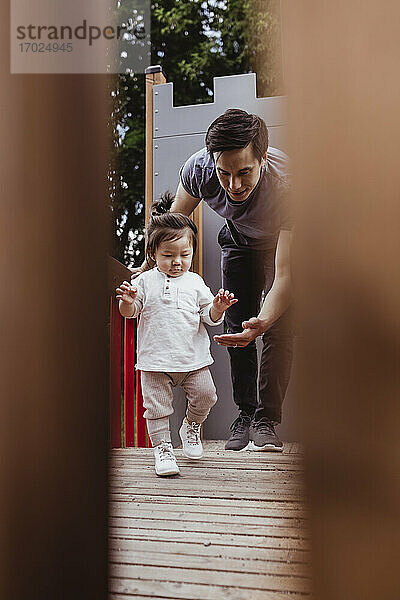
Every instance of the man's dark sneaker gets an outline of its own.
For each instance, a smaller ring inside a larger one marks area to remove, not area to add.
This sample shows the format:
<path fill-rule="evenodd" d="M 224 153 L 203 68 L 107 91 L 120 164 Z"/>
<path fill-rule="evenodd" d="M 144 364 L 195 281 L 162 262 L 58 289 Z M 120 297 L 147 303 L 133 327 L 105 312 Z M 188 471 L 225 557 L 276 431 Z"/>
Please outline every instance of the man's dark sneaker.
<path fill-rule="evenodd" d="M 230 428 L 232 432 L 231 436 L 227 441 L 225 445 L 225 450 L 232 450 L 239 451 L 244 449 L 248 446 L 249 440 L 249 429 L 251 421 L 251 417 L 246 415 L 239 415 L 236 419 L 232 424 Z"/>
<path fill-rule="evenodd" d="M 276 434 L 273 422 L 266 418 L 263 418 L 252 422 L 250 430 L 250 436 L 251 440 L 248 447 L 249 450 L 258 451 L 272 451 L 283 452 L 283 444 Z"/>

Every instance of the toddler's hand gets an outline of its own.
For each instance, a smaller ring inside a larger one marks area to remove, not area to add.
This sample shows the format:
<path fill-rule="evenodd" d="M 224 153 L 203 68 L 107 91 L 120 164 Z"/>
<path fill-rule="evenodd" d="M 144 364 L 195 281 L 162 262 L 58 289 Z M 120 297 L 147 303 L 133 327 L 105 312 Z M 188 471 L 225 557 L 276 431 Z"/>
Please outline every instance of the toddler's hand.
<path fill-rule="evenodd" d="M 229 292 L 228 290 L 220 289 L 213 301 L 213 307 L 219 312 L 224 312 L 231 306 L 239 300 L 234 298 L 234 294 Z"/>
<path fill-rule="evenodd" d="M 117 294 L 116 298 L 121 301 L 131 305 L 134 301 L 137 295 L 137 288 L 136 288 L 126 281 L 124 281 L 116 290 Z"/>

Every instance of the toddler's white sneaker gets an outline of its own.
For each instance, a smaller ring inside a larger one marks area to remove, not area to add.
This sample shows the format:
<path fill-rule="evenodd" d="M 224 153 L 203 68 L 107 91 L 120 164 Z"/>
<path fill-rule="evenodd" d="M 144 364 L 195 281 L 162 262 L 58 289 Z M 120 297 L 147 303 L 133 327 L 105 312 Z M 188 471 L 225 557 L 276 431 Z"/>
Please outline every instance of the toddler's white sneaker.
<path fill-rule="evenodd" d="M 170 442 L 162 441 L 158 446 L 154 447 L 155 465 L 155 470 L 157 475 L 162 476 L 166 476 L 179 474 L 179 470 L 173 450 L 173 446 Z"/>
<path fill-rule="evenodd" d="M 200 437 L 201 425 L 195 422 L 189 423 L 185 417 L 180 428 L 179 433 L 183 446 L 183 454 L 188 458 L 197 460 L 203 456 L 203 449 Z"/>

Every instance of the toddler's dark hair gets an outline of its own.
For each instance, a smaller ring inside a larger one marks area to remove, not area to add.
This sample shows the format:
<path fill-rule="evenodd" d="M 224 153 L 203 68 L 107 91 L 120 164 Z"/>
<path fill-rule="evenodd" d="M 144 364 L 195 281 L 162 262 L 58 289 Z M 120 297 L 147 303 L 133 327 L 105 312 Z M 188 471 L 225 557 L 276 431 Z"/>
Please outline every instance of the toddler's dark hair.
<path fill-rule="evenodd" d="M 170 192 L 164 192 L 159 199 L 152 204 L 151 209 L 151 217 L 146 232 L 147 239 L 146 243 L 145 258 L 150 269 L 156 264 L 153 257 L 160 244 L 165 241 L 174 241 L 180 238 L 187 233 L 190 235 L 193 249 L 193 255 L 195 254 L 197 246 L 197 228 L 194 222 L 188 217 L 180 213 L 171 213 L 170 210 L 174 197 Z"/>

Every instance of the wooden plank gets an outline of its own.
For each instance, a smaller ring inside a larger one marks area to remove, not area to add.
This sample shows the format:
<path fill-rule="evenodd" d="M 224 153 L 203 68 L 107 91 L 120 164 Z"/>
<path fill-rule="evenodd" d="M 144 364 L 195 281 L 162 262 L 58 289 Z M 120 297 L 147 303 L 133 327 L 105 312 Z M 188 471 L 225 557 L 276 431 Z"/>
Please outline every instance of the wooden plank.
<path fill-rule="evenodd" d="M 247 497 L 241 495 L 246 493 L 250 498 L 257 493 L 259 494 L 266 490 L 271 493 L 280 491 L 285 492 L 296 492 L 301 493 L 304 489 L 304 483 L 297 480 L 286 481 L 286 478 L 272 476 L 260 478 L 259 480 L 253 478 L 246 481 L 231 478 L 227 479 L 216 477 L 193 477 L 181 470 L 181 474 L 177 476 L 168 478 L 165 482 L 160 478 L 151 472 L 141 477 L 135 476 L 113 477 L 109 479 L 110 488 L 124 487 L 127 489 L 134 487 L 140 488 L 144 487 L 168 491 L 174 488 L 197 490 L 206 495 L 209 488 L 217 488 L 221 491 L 226 490 L 237 490 L 236 497 Z"/>
<path fill-rule="evenodd" d="M 290 463 L 277 465 L 272 463 L 266 463 L 262 464 L 258 463 L 243 462 L 222 460 L 222 461 L 203 458 L 199 463 L 198 468 L 203 468 L 213 470 L 222 470 L 227 471 L 234 470 L 241 473 L 244 471 L 275 471 L 281 473 L 288 472 L 303 472 L 303 466 L 299 463 Z M 114 459 L 111 465 L 109 465 L 110 472 L 112 473 L 117 469 L 129 468 L 154 469 L 154 458 L 147 457 L 135 460 L 131 459 Z M 190 466 L 189 459 L 184 460 L 183 458 L 179 461 L 182 466 Z"/>
<path fill-rule="evenodd" d="M 210 507 L 213 511 L 216 508 L 226 508 L 251 510 L 260 509 L 269 511 L 275 509 L 291 511 L 295 514 L 296 510 L 300 513 L 304 511 L 304 503 L 300 500 L 288 501 L 284 502 L 277 500 L 263 500 L 232 498 L 207 498 L 206 508 Z M 147 502 L 160 504 L 179 504 L 183 503 L 187 506 L 201 507 L 198 496 L 182 496 L 178 497 L 174 496 L 150 494 L 144 495 L 127 492 L 123 490 L 119 492 L 110 491 L 109 498 L 111 499 L 129 503 L 134 502 L 141 504 Z M 201 498 L 202 502 L 205 499 Z"/>
<path fill-rule="evenodd" d="M 184 470 L 185 477 L 196 477 L 216 479 L 225 479 L 239 481 L 259 480 L 269 481 L 273 480 L 286 481 L 296 480 L 303 481 L 303 473 L 299 470 L 284 469 L 280 470 L 273 468 L 265 469 L 261 468 L 249 470 L 245 468 L 240 469 L 226 469 L 222 466 L 219 468 L 215 468 L 205 465 L 200 461 L 194 465 L 194 461 L 184 463 L 178 459 L 179 466 Z M 109 468 L 109 476 L 113 478 L 128 476 L 150 476 L 155 478 L 154 461 L 142 465 L 128 465 Z"/>
<path fill-rule="evenodd" d="M 237 499 L 237 492 L 233 490 L 212 490 L 207 492 L 207 495 L 200 490 L 193 490 L 189 489 L 177 489 L 174 494 L 172 490 L 169 495 L 165 490 L 161 489 L 159 493 L 160 497 L 170 498 L 174 497 L 179 498 L 189 498 L 196 499 L 201 495 L 205 502 L 212 501 L 219 499 L 233 500 Z M 267 501 L 279 501 L 283 504 L 288 501 L 292 502 L 295 501 L 304 502 L 304 497 L 298 493 L 286 493 L 270 490 L 264 494 L 261 492 L 257 493 L 253 492 L 241 492 L 245 500 L 256 500 L 261 501 L 264 499 Z M 151 494 L 157 494 L 157 490 L 153 488 L 140 488 L 133 486 L 131 488 L 127 487 L 127 491 L 134 492 L 139 496 L 141 493 L 145 498 Z M 114 488 L 114 491 L 121 492 L 126 488 Z"/>
<path fill-rule="evenodd" d="M 191 556 L 202 556 L 210 558 L 219 558 L 251 561 L 259 565 L 259 569 L 263 570 L 263 563 L 270 562 L 283 562 L 289 565 L 296 563 L 309 564 L 310 556 L 310 552 L 307 550 L 274 548 L 258 548 L 256 549 L 244 546 L 233 546 L 218 544 L 204 545 L 204 543 L 195 539 L 184 542 L 179 542 L 171 540 L 164 541 L 156 540 L 110 538 L 109 543 L 110 550 L 130 552 L 164 553 L 167 557 L 169 554 Z"/>
<path fill-rule="evenodd" d="M 183 485 L 190 486 L 194 489 L 201 489 L 205 491 L 207 487 L 213 487 L 217 486 L 223 489 L 229 489 L 233 488 L 237 489 L 237 496 L 241 497 L 241 492 L 253 487 L 259 488 L 273 486 L 274 490 L 303 490 L 305 486 L 303 481 L 298 475 L 288 473 L 283 475 L 275 472 L 264 473 L 253 473 L 247 477 L 238 476 L 234 473 L 228 473 L 225 478 L 223 472 L 213 472 L 212 474 L 207 471 L 199 470 L 185 470 L 182 466 L 180 475 L 175 477 L 166 479 L 165 484 L 162 478 L 157 477 L 153 470 L 148 470 L 141 473 L 134 473 L 130 474 L 127 472 L 109 477 L 110 486 L 116 486 L 135 485 L 140 483 L 143 486 L 169 489 L 174 486 L 183 489 Z"/>
<path fill-rule="evenodd" d="M 215 543 L 221 545 L 243 546 L 255 548 L 279 548 L 309 550 L 310 545 L 307 540 L 289 537 L 267 536 L 250 536 L 243 534 L 238 534 L 234 535 L 209 532 L 166 531 L 143 528 L 123 528 L 109 527 L 109 535 L 111 538 L 128 539 L 139 539 L 187 542 L 194 539 L 206 545 Z"/>
<path fill-rule="evenodd" d="M 234 490 L 210 490 L 206 493 L 202 493 L 201 490 L 194 490 L 190 488 L 186 489 L 179 489 L 168 491 L 161 488 L 158 490 L 153 487 L 140 487 L 134 486 L 112 487 L 111 492 L 125 493 L 130 494 L 134 492 L 137 497 L 141 495 L 145 497 L 152 495 L 157 495 L 168 500 L 172 498 L 190 498 L 193 500 L 197 500 L 200 494 L 205 502 L 213 502 L 218 499 L 237 500 L 238 493 Z M 292 493 L 274 492 L 274 490 L 269 490 L 265 492 L 243 492 L 242 494 L 244 497 L 242 501 L 249 501 L 253 500 L 258 501 L 278 501 L 283 504 L 287 502 L 304 502 L 304 496 L 299 493 Z"/>
<path fill-rule="evenodd" d="M 305 488 L 304 483 L 294 478 L 290 480 L 286 477 L 273 476 L 260 478 L 259 480 L 252 478 L 248 480 L 240 478 L 239 479 L 207 476 L 200 477 L 188 475 L 181 469 L 181 475 L 165 478 L 158 477 L 151 471 L 139 478 L 136 474 L 129 478 L 128 476 L 118 477 L 109 477 L 110 490 L 116 488 L 124 488 L 127 490 L 133 488 L 139 489 L 144 488 L 159 490 L 164 490 L 167 496 L 171 490 L 175 488 L 182 491 L 188 489 L 201 492 L 205 497 L 208 492 L 237 490 L 236 497 L 241 498 L 249 497 L 251 499 L 256 494 L 284 492 L 302 493 Z"/>
<path fill-rule="evenodd" d="M 247 481 L 247 477 L 259 481 L 263 481 L 267 483 L 273 481 L 303 481 L 303 476 L 301 472 L 297 471 L 277 471 L 274 469 L 259 469 L 246 472 L 245 468 L 238 473 L 233 469 L 208 469 L 202 466 L 201 463 L 193 465 L 192 463 L 182 464 L 178 457 L 177 461 L 181 469 L 181 474 L 175 480 L 164 478 L 163 481 L 170 481 L 183 480 L 183 477 L 197 479 L 224 479 L 226 478 L 231 481 Z M 123 469 L 110 469 L 109 474 L 111 479 L 122 479 L 127 477 L 134 479 L 145 477 L 149 477 L 155 481 L 162 481 L 156 476 L 153 463 L 147 469 L 143 469 L 139 466 Z"/>
<path fill-rule="evenodd" d="M 307 525 L 307 520 L 296 517 L 270 517 L 267 512 L 264 517 L 260 515 L 256 516 L 231 515 L 230 513 L 220 514 L 210 514 L 209 511 L 201 512 L 188 512 L 184 506 L 181 511 L 172 510 L 147 510 L 141 506 L 138 510 L 127 507 L 114 507 L 109 507 L 111 517 L 120 518 L 130 518 L 146 520 L 148 519 L 188 521 L 190 522 L 217 523 L 245 525 L 276 526 L 305 528 Z"/>
<path fill-rule="evenodd" d="M 215 463 L 205 460 L 200 460 L 195 464 L 191 461 L 177 457 L 178 464 L 184 468 L 187 474 L 191 468 L 193 473 L 198 473 L 202 470 L 207 471 L 212 475 L 218 476 L 218 473 L 223 472 L 225 476 L 232 476 L 236 475 L 244 478 L 247 471 L 249 476 L 254 475 L 275 473 L 279 475 L 287 473 L 291 476 L 297 476 L 303 479 L 303 467 L 299 464 L 271 464 L 273 463 L 259 464 L 250 463 L 246 464 L 240 463 L 235 463 L 227 465 L 226 461 Z M 152 471 L 154 474 L 154 458 L 149 459 L 144 459 L 134 462 L 126 461 L 125 465 L 118 464 L 114 465 L 109 465 L 109 474 L 113 475 L 130 470 L 130 474 L 135 472 Z"/>
<path fill-rule="evenodd" d="M 259 487 L 263 484 L 270 484 L 275 483 L 286 487 L 303 486 L 303 478 L 301 473 L 290 471 L 282 473 L 273 470 L 265 471 L 250 471 L 246 474 L 238 473 L 234 471 L 214 470 L 203 469 L 200 465 L 191 466 L 187 466 L 180 464 L 181 471 L 180 475 L 174 478 L 160 478 L 156 476 L 154 468 L 146 469 L 120 469 L 109 472 L 109 478 L 112 483 L 124 482 L 122 484 L 139 481 L 144 482 L 149 485 L 153 484 L 161 484 L 168 488 L 172 484 L 177 487 L 177 481 L 184 483 L 192 482 L 207 486 L 208 482 L 218 482 L 222 484 L 237 484 L 241 487 L 248 488 L 249 482 L 256 481 Z"/>
<path fill-rule="evenodd" d="M 302 563 L 288 563 L 281 561 L 263 561 L 240 558 L 222 558 L 216 555 L 210 563 L 210 557 L 202 555 L 189 555 L 175 554 L 171 552 L 166 553 L 158 552 L 145 552 L 140 544 L 138 544 L 136 551 L 131 548 L 125 551 L 112 548 L 109 555 L 110 562 L 117 564 L 128 564 L 154 566 L 182 567 L 188 569 L 200 569 L 208 571 L 211 564 L 213 571 L 220 572 L 250 573 L 259 574 L 278 575 L 290 577 L 309 577 L 310 573 L 309 565 Z"/>
<path fill-rule="evenodd" d="M 158 597 L 163 598 L 172 598 L 175 600 L 218 600 L 222 598 L 225 600 L 289 600 L 304 600 L 304 594 L 300 594 L 294 593 L 289 596 L 284 592 L 279 592 L 269 591 L 267 598 L 265 590 L 258 590 L 246 588 L 235 588 L 226 586 L 222 586 L 198 584 L 186 584 L 178 582 L 158 581 L 149 581 L 143 580 L 139 581 L 131 579 L 110 578 L 110 592 L 137 598 L 137 594 L 141 593 L 151 598 Z M 111 596 L 115 600 L 116 596 Z"/>
<path fill-rule="evenodd" d="M 269 482 L 262 488 L 256 489 L 254 484 L 247 487 L 240 485 L 235 486 L 235 482 L 224 482 L 212 480 L 208 480 L 208 484 L 216 489 L 208 489 L 204 483 L 198 480 L 187 480 L 177 477 L 179 483 L 179 487 L 175 484 L 175 491 L 173 486 L 170 481 L 167 488 L 160 482 L 156 482 L 149 478 L 141 481 L 121 479 L 115 482 L 110 481 L 109 485 L 111 490 L 125 489 L 127 491 L 135 491 L 135 493 L 143 493 L 143 490 L 148 490 L 152 493 L 168 496 L 176 494 L 199 495 L 204 498 L 223 497 L 224 494 L 228 494 L 234 498 L 252 499 L 277 498 L 282 500 L 301 499 L 303 495 L 304 489 L 302 485 L 294 484 L 290 484 L 284 485 L 283 483 Z"/>
<path fill-rule="evenodd" d="M 224 486 L 222 489 L 206 490 L 205 486 L 180 482 L 178 488 L 171 485 L 169 489 L 155 483 L 145 482 L 119 482 L 118 486 L 110 483 L 110 490 L 114 492 L 133 492 L 137 495 L 141 494 L 146 496 L 150 494 L 157 494 L 168 497 L 189 496 L 195 498 L 200 496 L 204 499 L 225 498 L 227 499 L 240 497 L 244 499 L 265 500 L 280 500 L 281 502 L 305 499 L 300 489 L 285 490 L 283 485 L 279 489 L 257 490 L 250 490 L 243 487 L 238 490 L 234 486 L 228 487 Z"/>
<path fill-rule="evenodd" d="M 111 563 L 108 571 L 111 577 L 116 576 L 127 579 L 152 580 L 182 583 L 189 583 L 242 588 L 259 590 L 299 592 L 306 593 L 310 591 L 310 583 L 308 579 L 303 577 L 248 573 L 225 572 L 199 569 L 193 570 L 189 568 L 177 568 L 171 567 L 124 564 L 116 565 Z"/>
<path fill-rule="evenodd" d="M 246 501 L 239 501 L 239 505 L 236 501 L 231 501 L 231 504 L 215 505 L 210 504 L 204 505 L 197 502 L 193 503 L 180 503 L 178 498 L 163 502 L 160 497 L 159 502 L 155 502 L 150 498 L 145 498 L 140 502 L 133 500 L 122 500 L 117 496 L 112 495 L 110 499 L 109 510 L 111 514 L 117 514 L 122 513 L 126 510 L 134 510 L 147 512 L 150 511 L 154 513 L 166 511 L 169 513 L 177 512 L 190 513 L 194 513 L 200 517 L 200 515 L 209 515 L 210 518 L 224 515 L 235 518 L 236 517 L 246 520 L 246 517 L 257 517 L 264 518 L 259 515 L 265 514 L 269 518 L 303 519 L 304 521 L 308 520 L 308 515 L 305 509 L 303 509 L 300 503 L 297 508 L 282 506 L 282 503 L 262 503 L 266 506 L 254 507 L 250 500 L 247 507 Z"/>
<path fill-rule="evenodd" d="M 124 529 L 133 529 L 135 530 L 143 528 L 149 530 L 183 532 L 193 532 L 208 533 L 211 529 L 213 533 L 218 533 L 225 534 L 228 530 L 230 534 L 235 534 L 251 536 L 272 536 L 277 537 L 308 538 L 305 528 L 297 526 L 293 527 L 278 526 L 272 525 L 245 525 L 238 523 L 229 523 L 229 527 L 224 523 L 219 523 L 201 522 L 197 520 L 166 520 L 150 518 L 146 519 L 136 518 L 121 516 L 111 516 L 109 519 L 109 527 Z"/>
<path fill-rule="evenodd" d="M 177 457 L 177 461 L 186 476 L 192 475 L 197 477 L 224 478 L 244 480 L 251 478 L 259 480 L 260 477 L 274 477 L 281 480 L 286 480 L 286 474 L 289 479 L 297 479 L 304 482 L 303 471 L 300 465 L 267 465 L 263 466 L 257 465 L 234 465 L 227 467 L 223 464 L 212 465 L 205 462 L 201 461 L 194 465 L 190 462 L 186 462 Z M 113 466 L 109 468 L 109 477 L 117 477 L 126 474 L 130 476 L 151 475 L 155 478 L 154 460 L 132 464 Z"/>

